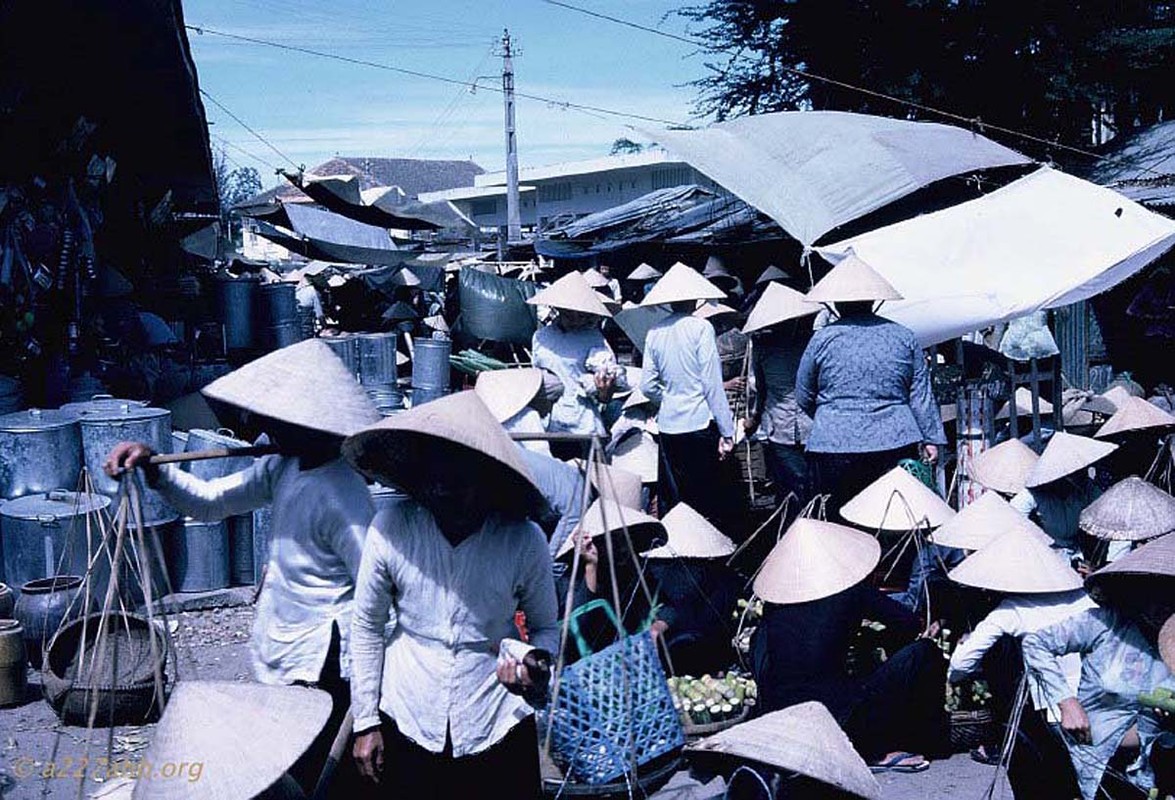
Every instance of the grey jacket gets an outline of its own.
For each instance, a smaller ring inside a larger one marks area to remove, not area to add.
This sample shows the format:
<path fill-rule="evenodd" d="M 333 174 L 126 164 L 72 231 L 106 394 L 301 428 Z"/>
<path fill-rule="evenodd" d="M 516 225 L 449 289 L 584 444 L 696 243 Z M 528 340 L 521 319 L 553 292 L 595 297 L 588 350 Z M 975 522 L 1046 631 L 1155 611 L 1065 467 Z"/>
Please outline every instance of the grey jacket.
<path fill-rule="evenodd" d="M 946 444 L 940 413 L 930 387 L 929 372 L 921 349 L 912 331 L 897 323 L 872 314 L 843 318 L 815 333 L 799 364 L 795 393 L 799 406 L 815 420 L 807 447 L 810 452 L 846 453 L 887 451 L 920 442 Z"/>

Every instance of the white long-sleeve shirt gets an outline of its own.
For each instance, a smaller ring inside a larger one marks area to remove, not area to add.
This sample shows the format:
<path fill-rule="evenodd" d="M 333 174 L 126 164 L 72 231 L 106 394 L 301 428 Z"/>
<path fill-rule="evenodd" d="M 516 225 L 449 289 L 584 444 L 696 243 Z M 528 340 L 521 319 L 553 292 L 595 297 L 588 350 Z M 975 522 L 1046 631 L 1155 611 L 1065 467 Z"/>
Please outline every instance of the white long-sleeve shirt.
<path fill-rule="evenodd" d="M 600 352 L 612 353 L 600 330 L 595 326 L 567 331 L 555 324 L 538 327 L 532 339 L 532 366 L 552 372 L 564 385 L 564 392 L 553 405 L 547 424 L 549 432 L 562 432 L 578 434 L 602 434 L 606 430 L 599 412 L 593 381 L 582 379 L 591 374 L 586 365 L 587 359 Z"/>
<path fill-rule="evenodd" d="M 502 423 L 504 429 L 510 433 L 525 433 L 542 434 L 547 432 L 540 414 L 532 407 L 528 406 Z M 539 440 L 517 442 L 524 449 L 551 457 L 551 450 L 548 442 Z"/>
<path fill-rule="evenodd" d="M 255 676 L 262 684 L 288 684 L 298 681 L 317 682 L 330 646 L 333 624 L 338 622 L 341 638 L 341 668 L 344 678 L 349 674 L 348 644 L 351 606 L 367 529 L 374 511 L 366 482 L 341 458 L 303 472 L 297 458 L 270 455 L 255 462 L 249 469 L 212 481 L 204 481 L 173 466 L 162 468 L 156 486 L 172 506 L 195 519 L 215 521 L 273 504 L 268 563 L 264 585 L 257 604 L 252 637 Z"/>
<path fill-rule="evenodd" d="M 660 431 L 667 434 L 680 434 L 703 430 L 714 420 L 722 437 L 734 438 L 734 420 L 724 389 L 714 329 L 709 322 L 684 313 L 674 313 L 649 331 L 646 339 L 641 386 L 641 390 L 650 400 L 661 403 L 656 421 Z"/>
<path fill-rule="evenodd" d="M 1041 630 L 1097 606 L 1082 588 L 1068 592 L 1033 595 L 1013 595 L 1006 598 L 978 624 L 970 636 L 956 648 L 950 659 L 948 678 L 951 682 L 957 682 L 977 671 L 984 656 L 1002 635 L 1020 638 L 1029 633 Z M 1029 673 L 1029 690 L 1036 710 L 1049 709 L 1051 719 L 1059 720 L 1059 712 L 1048 704 L 1045 689 L 1037 675 Z M 1066 679 L 1076 694 L 1081 674 L 1081 659 L 1078 654 L 1063 656 L 1061 663 Z"/>
<path fill-rule="evenodd" d="M 352 708 L 357 732 L 378 726 L 380 710 L 393 719 L 402 734 L 431 752 L 443 752 L 448 734 L 454 758 L 480 752 L 500 741 L 516 723 L 533 712 L 523 699 L 506 691 L 495 675 L 500 641 L 518 636 L 513 614 L 519 609 L 525 612 L 531 645 L 558 652 L 557 610 L 551 560 L 542 530 L 530 522 L 510 522 L 491 516 L 479 530 L 454 548 L 440 531 L 431 512 L 410 499 L 377 514 L 369 531 L 358 582 L 352 632 Z M 383 630 L 392 609 L 395 629 L 386 643 Z"/>

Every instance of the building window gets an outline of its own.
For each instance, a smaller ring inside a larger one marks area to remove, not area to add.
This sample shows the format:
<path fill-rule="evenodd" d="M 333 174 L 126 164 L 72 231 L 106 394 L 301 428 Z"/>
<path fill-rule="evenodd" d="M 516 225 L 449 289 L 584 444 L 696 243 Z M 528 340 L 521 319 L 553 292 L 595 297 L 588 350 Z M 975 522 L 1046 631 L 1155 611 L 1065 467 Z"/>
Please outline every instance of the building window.
<path fill-rule="evenodd" d="M 569 183 L 566 182 L 554 184 L 542 185 L 539 188 L 539 201 L 544 203 L 553 202 L 568 201 L 572 199 L 573 186 Z"/>
<path fill-rule="evenodd" d="M 488 199 L 480 199 L 471 201 L 470 206 L 470 214 L 473 216 L 488 216 L 496 214 L 498 209 L 497 198 L 490 198 Z"/>

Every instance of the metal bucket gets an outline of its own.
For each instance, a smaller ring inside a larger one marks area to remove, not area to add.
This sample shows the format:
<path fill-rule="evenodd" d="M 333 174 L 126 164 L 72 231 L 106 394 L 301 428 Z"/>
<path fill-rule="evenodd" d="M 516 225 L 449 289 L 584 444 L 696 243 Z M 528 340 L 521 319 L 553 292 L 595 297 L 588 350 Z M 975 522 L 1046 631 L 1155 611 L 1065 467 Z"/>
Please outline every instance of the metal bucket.
<path fill-rule="evenodd" d="M 255 560 L 253 537 L 254 518 L 252 513 L 231 517 L 227 519 L 229 541 L 230 575 L 232 586 L 248 585 L 254 585 L 256 581 L 254 560 Z"/>
<path fill-rule="evenodd" d="M 216 312 L 223 325 L 225 345 L 228 350 L 249 350 L 256 346 L 256 337 L 254 325 L 254 305 L 259 283 L 253 278 L 242 278 L 238 279 L 222 278 L 216 282 Z"/>
<path fill-rule="evenodd" d="M 175 528 L 164 540 L 164 551 L 173 590 L 177 592 L 199 592 L 227 588 L 230 581 L 230 563 L 227 525 L 224 521 L 208 522 L 186 519 L 182 528 Z"/>
<path fill-rule="evenodd" d="M 223 458 L 189 462 L 186 466 L 187 471 L 203 480 L 214 480 L 250 468 L 254 461 L 253 457 L 245 457 Z M 232 431 L 223 428 L 216 432 L 200 429 L 192 429 L 188 434 L 184 452 L 195 452 L 213 449 L 240 449 L 250 447 L 249 443 L 232 437 Z"/>
<path fill-rule="evenodd" d="M 58 411 L 31 409 L 11 414 L 0 416 L 0 498 L 8 499 L 60 489 L 70 489 L 77 487 L 82 460 L 81 436 L 76 416 Z"/>
<path fill-rule="evenodd" d="M 425 390 L 431 400 L 448 393 L 450 385 L 450 365 L 451 341 L 447 339 L 419 339 L 415 341 L 412 368 L 412 387 L 416 390 Z"/>
<path fill-rule="evenodd" d="M 169 558 L 164 544 L 175 538 L 183 528 L 184 519 L 178 515 L 172 518 L 146 523 L 141 538 L 136 526 L 128 526 L 127 534 L 135 546 L 124 569 L 122 579 L 123 595 L 131 605 L 142 606 L 145 602 L 145 584 L 149 581 L 154 602 L 169 594 L 169 580 L 167 562 Z M 140 537 L 145 545 L 145 552 L 138 549 Z M 147 572 L 146 580 L 141 576 L 144 568 Z"/>
<path fill-rule="evenodd" d="M 85 465 L 97 490 L 112 497 L 118 493 L 120 484 L 118 480 L 108 477 L 101 467 L 112 448 L 120 442 L 129 441 L 144 442 L 158 453 L 170 453 L 172 445 L 170 412 L 164 409 L 124 405 L 115 411 L 99 412 L 82 415 L 79 420 Z M 159 493 L 146 486 L 145 481 L 140 494 L 145 523 L 172 519 L 177 515 Z"/>
<path fill-rule="evenodd" d="M 337 336 L 327 336 L 319 337 L 321 341 L 331 348 L 332 352 L 343 362 L 351 373 L 358 379 L 360 368 L 357 342 L 358 338 L 350 333 Z"/>
<path fill-rule="evenodd" d="M 119 411 L 125 408 L 142 408 L 148 405 L 148 401 L 116 398 L 108 394 L 94 394 L 87 400 L 75 401 L 62 405 L 59 410 L 64 413 L 73 415 L 80 418 L 97 414 L 104 414 Z"/>
<path fill-rule="evenodd" d="M 367 393 L 373 404 L 380 413 L 385 416 L 404 410 L 404 399 L 402 393 L 396 385 L 392 384 L 376 387 L 367 387 Z"/>
<path fill-rule="evenodd" d="M 397 334 L 390 332 L 385 333 L 369 333 L 359 334 L 355 337 L 358 345 L 360 383 L 377 386 L 395 384 L 397 379 L 396 352 Z"/>
<path fill-rule="evenodd" d="M 268 565 L 271 533 L 272 511 L 271 507 L 267 506 L 253 511 L 253 548 L 254 584 L 261 583 L 264 571 Z"/>
<path fill-rule="evenodd" d="M 412 388 L 410 396 L 410 407 L 416 407 L 445 396 L 448 394 L 448 390 Z"/>
<path fill-rule="evenodd" d="M 262 339 L 261 344 L 265 349 L 274 350 L 288 346 L 302 340 L 302 330 L 297 311 L 296 288 L 292 283 L 273 283 L 260 286 L 258 298 L 258 322 L 261 327 Z"/>
<path fill-rule="evenodd" d="M 91 576 L 91 592 L 93 597 L 103 597 L 109 581 L 110 559 L 99 553 L 103 546 L 101 535 L 96 526 L 91 527 L 91 540 L 87 542 L 86 513 L 106 510 L 110 504 L 109 498 L 98 495 L 89 496 L 67 491 L 55 491 L 47 493 L 27 496 L 4 503 L 0 508 L 0 529 L 6 581 L 16 591 L 25 583 L 58 574 L 86 575 L 90 562 L 94 561 L 94 570 Z"/>

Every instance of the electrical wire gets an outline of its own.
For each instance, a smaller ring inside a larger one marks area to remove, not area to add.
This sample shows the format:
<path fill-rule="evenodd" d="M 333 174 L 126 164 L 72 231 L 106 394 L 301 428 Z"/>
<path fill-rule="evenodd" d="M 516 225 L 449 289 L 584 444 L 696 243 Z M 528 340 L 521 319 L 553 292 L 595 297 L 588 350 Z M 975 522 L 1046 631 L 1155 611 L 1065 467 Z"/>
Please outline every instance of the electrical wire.
<path fill-rule="evenodd" d="M 324 51 L 236 34 L 196 25 L 186 24 L 185 28 L 200 34 L 207 34 L 293 52 L 325 58 L 355 65 L 373 68 L 417 78 L 431 80 L 469 88 L 472 84 L 461 79 Z M 544 103 L 552 107 L 603 114 L 612 117 L 630 119 L 682 128 L 691 126 L 683 122 L 592 105 L 573 102 L 515 90 L 516 97 Z M 490 85 L 478 85 L 482 89 L 502 94 L 505 90 L 501 87 Z M 282 154 L 266 142 L 276 153 Z M 259 138 L 264 139 L 250 129 Z"/>
<path fill-rule="evenodd" d="M 276 173 L 281 169 L 272 162 L 258 155 L 222 136 L 218 135 L 212 135 L 216 140 L 225 146 L 233 149 L 245 156 L 271 169 Z M 232 159 L 226 152 L 226 157 Z"/>
<path fill-rule="evenodd" d="M 200 93 L 252 135 L 268 147 L 281 158 L 289 163 L 296 169 L 301 169 L 300 165 L 280 150 L 267 139 L 251 127 L 214 97 L 201 87 Z"/>

